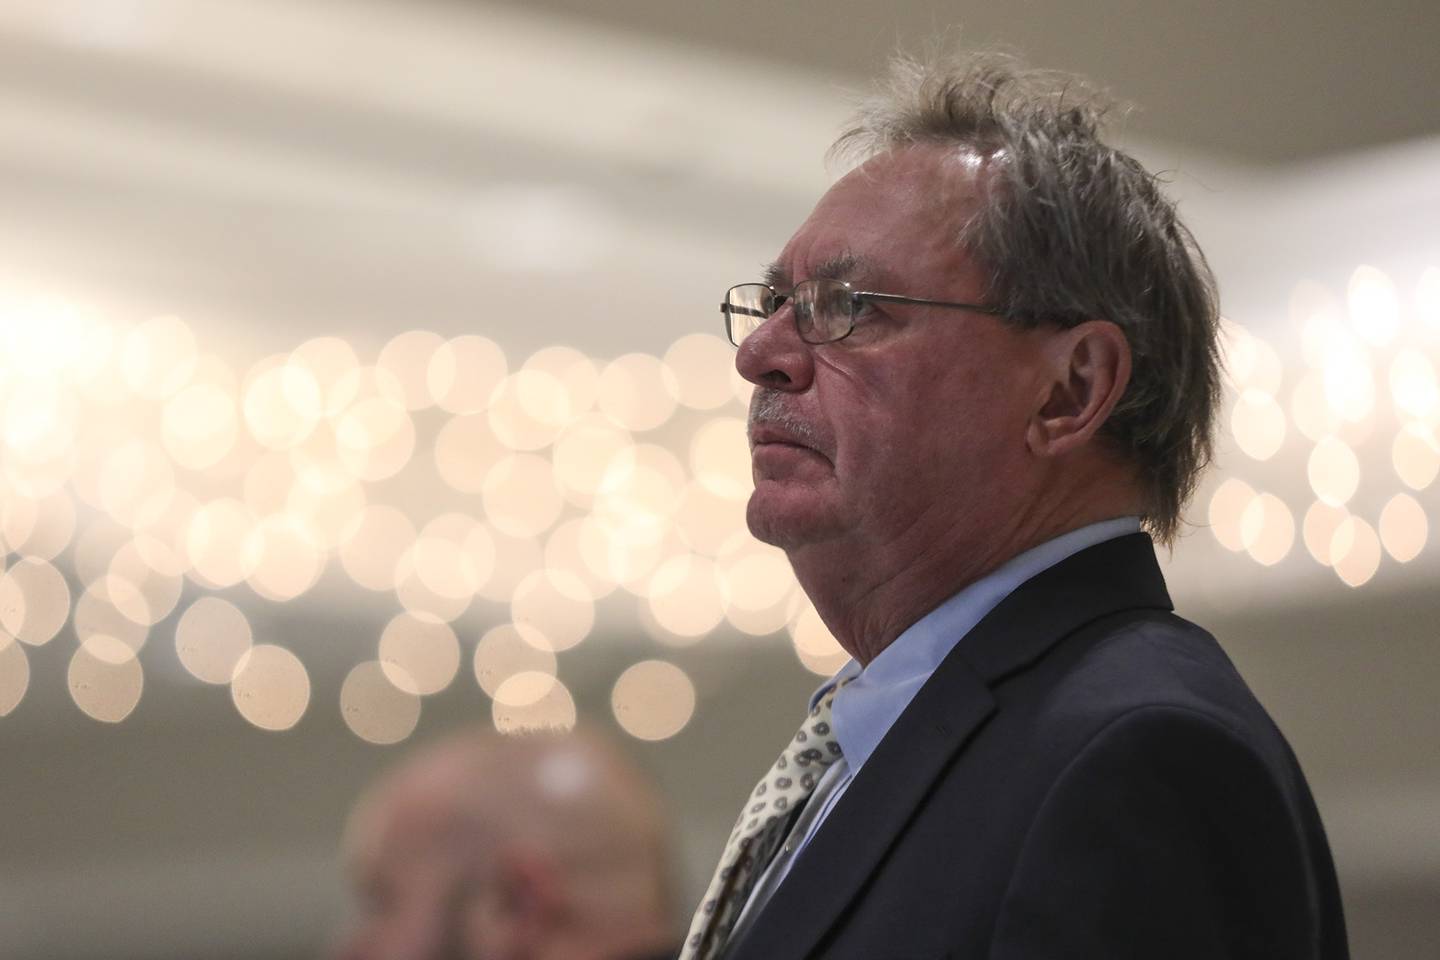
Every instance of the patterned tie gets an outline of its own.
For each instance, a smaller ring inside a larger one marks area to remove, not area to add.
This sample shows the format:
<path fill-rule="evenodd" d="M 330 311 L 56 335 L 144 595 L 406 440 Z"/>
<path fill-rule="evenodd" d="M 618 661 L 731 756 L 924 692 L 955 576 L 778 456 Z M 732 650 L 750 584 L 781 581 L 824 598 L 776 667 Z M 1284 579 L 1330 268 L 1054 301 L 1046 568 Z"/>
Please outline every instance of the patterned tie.
<path fill-rule="evenodd" d="M 709 960 L 721 953 L 754 886 L 784 838 L 792 812 L 811 795 L 824 769 L 841 758 L 841 748 L 831 729 L 831 709 L 836 692 L 849 678 L 827 692 L 815 705 L 797 733 L 752 792 L 737 821 L 703 899 L 692 920 L 679 960 Z"/>

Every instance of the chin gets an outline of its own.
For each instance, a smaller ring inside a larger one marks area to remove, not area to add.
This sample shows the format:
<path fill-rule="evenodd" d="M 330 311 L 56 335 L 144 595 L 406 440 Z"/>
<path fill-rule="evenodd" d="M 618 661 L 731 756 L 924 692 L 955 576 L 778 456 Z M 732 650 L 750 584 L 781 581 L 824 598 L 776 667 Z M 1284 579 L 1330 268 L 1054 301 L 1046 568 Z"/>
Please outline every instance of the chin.
<path fill-rule="evenodd" d="M 746 520 L 751 534 L 761 541 L 787 551 L 839 536 L 842 528 L 837 512 L 811 496 L 797 496 L 788 491 L 767 491 L 758 486 L 747 503 Z"/>

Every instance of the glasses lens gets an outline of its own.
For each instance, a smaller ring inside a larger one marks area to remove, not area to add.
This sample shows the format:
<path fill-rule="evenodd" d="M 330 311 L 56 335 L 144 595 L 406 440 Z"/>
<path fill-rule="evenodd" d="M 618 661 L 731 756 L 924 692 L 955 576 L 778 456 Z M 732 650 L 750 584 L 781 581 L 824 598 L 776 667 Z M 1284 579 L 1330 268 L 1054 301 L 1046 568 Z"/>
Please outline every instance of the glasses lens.
<path fill-rule="evenodd" d="M 794 299 L 797 328 L 802 339 L 810 343 L 824 343 L 844 338 L 852 329 L 852 302 L 849 288 L 842 280 L 816 279 L 803 282 L 795 286 Z"/>
<path fill-rule="evenodd" d="M 742 284 L 729 289 L 726 299 L 726 317 L 727 333 L 730 340 L 737 347 L 767 319 L 772 315 L 775 309 L 775 295 L 769 287 L 763 284 Z"/>

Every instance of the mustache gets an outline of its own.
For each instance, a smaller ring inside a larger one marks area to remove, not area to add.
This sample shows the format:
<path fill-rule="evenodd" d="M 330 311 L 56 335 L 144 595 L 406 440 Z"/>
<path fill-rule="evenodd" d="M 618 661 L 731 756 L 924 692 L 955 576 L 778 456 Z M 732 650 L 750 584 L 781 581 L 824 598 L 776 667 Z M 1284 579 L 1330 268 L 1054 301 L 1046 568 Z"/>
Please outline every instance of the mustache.
<path fill-rule="evenodd" d="M 785 396 L 782 392 L 771 388 L 757 387 L 752 395 L 749 413 L 747 432 L 753 441 L 754 427 L 763 424 L 776 426 L 808 446 L 819 449 L 822 439 L 817 430 L 809 423 L 787 410 Z"/>

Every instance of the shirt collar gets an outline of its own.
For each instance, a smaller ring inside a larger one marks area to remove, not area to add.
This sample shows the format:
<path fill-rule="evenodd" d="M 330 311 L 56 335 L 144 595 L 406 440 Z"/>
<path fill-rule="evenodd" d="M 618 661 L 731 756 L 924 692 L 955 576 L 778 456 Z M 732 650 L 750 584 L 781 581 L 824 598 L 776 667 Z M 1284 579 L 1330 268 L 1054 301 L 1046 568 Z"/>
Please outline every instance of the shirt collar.
<path fill-rule="evenodd" d="M 1081 550 L 1140 530 L 1139 518 L 1131 516 L 1102 521 L 1066 533 L 1022 553 L 967 586 L 911 625 L 864 668 L 853 659 L 813 694 L 810 707 L 841 681 L 850 681 L 837 691 L 832 710 L 832 726 L 850 771 L 858 771 L 924 683 L 955 646 L 992 609 L 1024 582 Z"/>

